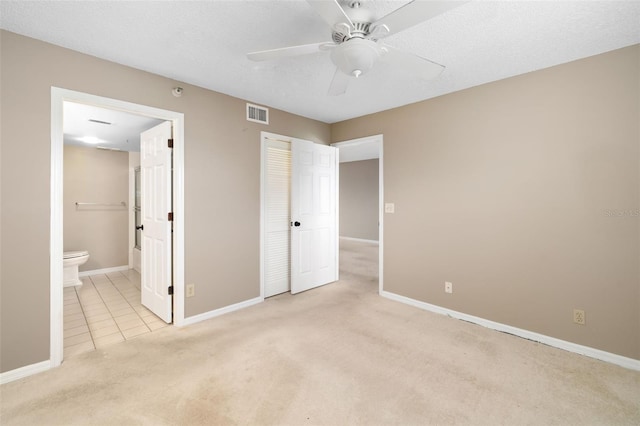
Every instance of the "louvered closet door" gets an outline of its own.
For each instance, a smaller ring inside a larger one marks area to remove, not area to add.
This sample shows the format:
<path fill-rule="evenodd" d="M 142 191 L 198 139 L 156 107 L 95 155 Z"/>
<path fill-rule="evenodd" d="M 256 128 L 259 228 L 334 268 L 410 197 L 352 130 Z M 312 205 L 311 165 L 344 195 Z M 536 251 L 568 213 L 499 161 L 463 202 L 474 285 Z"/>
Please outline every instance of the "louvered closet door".
<path fill-rule="evenodd" d="M 291 157 L 290 144 L 286 142 L 267 139 L 266 147 L 265 206 L 265 249 L 264 254 L 265 280 L 264 285 L 265 297 L 276 295 L 290 290 L 290 203 Z"/>

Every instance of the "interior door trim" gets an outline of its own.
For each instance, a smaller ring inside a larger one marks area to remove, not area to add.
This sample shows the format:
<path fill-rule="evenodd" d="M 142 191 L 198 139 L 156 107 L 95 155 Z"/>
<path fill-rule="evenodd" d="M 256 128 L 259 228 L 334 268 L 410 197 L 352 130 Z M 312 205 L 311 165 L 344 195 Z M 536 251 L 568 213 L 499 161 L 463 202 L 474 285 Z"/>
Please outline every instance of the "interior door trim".
<path fill-rule="evenodd" d="M 184 114 L 176 112 L 56 87 L 51 87 L 51 149 L 50 212 L 50 369 L 59 366 L 63 359 L 63 212 L 63 103 L 66 101 L 92 105 L 156 118 L 172 122 L 174 130 L 174 140 L 173 209 L 175 218 L 174 223 L 173 243 L 174 249 L 173 277 L 175 290 L 173 303 L 174 325 L 179 326 L 185 325 L 184 286 L 184 158 Z"/>

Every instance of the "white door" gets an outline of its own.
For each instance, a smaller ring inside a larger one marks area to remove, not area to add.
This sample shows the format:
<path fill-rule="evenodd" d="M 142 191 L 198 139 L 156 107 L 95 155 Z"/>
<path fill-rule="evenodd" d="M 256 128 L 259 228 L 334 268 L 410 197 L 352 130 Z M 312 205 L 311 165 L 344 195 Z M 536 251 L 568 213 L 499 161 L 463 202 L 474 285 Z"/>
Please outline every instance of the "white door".
<path fill-rule="evenodd" d="M 290 290 L 290 219 L 291 155 L 291 144 L 284 141 L 266 138 L 263 154 L 264 174 L 264 201 L 264 297 L 270 297 Z"/>
<path fill-rule="evenodd" d="M 291 293 L 297 293 L 338 280 L 338 217 L 337 213 L 338 185 L 338 153 L 337 148 L 313 143 L 309 141 L 293 140 L 291 147 L 292 158 L 291 181 Z"/>
<path fill-rule="evenodd" d="M 153 128 L 141 133 L 141 169 L 142 197 L 141 214 L 142 218 L 141 281 L 141 292 L 142 304 L 167 323 L 172 322 L 172 299 L 169 289 L 172 284 L 172 224 L 168 216 L 172 209 L 172 154 L 167 141 L 172 138 L 172 131 L 171 122 L 165 122 Z"/>

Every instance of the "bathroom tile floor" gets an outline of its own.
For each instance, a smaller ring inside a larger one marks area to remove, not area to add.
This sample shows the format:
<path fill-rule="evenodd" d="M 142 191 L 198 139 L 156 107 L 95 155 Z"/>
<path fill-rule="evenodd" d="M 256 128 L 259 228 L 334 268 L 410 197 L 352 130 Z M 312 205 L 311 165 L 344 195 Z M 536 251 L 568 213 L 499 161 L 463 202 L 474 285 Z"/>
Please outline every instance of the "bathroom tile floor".
<path fill-rule="evenodd" d="M 87 276 L 81 278 L 83 285 L 78 289 L 71 287 L 64 288 L 64 356 L 69 357 L 77 354 L 94 350 L 114 343 L 121 342 L 166 326 L 168 325 L 141 304 L 140 281 L 140 274 L 133 269 L 127 271 Z"/>

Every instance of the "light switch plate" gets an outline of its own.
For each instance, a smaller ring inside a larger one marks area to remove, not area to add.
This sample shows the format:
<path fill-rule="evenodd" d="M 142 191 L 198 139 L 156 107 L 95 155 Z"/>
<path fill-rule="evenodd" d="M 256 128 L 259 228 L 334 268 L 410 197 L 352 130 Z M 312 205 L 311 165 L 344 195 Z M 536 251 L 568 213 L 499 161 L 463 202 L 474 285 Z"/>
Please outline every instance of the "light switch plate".
<path fill-rule="evenodd" d="M 394 203 L 385 203 L 385 213 L 394 213 L 395 209 L 395 207 Z"/>

